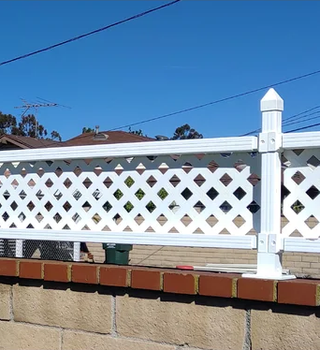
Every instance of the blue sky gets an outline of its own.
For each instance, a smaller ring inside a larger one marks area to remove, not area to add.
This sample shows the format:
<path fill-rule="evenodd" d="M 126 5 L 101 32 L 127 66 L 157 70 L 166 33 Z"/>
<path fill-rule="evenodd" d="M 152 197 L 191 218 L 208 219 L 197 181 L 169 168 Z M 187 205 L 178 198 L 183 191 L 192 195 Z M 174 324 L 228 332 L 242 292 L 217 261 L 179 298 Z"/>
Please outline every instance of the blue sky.
<path fill-rule="evenodd" d="M 32 102 L 39 97 L 72 107 L 72 109 L 58 108 L 44 108 L 39 111 L 38 120 L 50 130 L 58 130 L 64 140 L 80 134 L 83 126 L 92 127 L 99 124 L 102 131 L 201 104 L 312 71 L 320 69 L 318 35 L 320 31 L 320 1 L 195 1 L 185 0 L 180 3 L 147 16 L 42 54 L 0 67 L 0 111 L 17 115 L 22 111 L 13 107 L 21 105 L 20 97 Z M 0 62 L 98 28 L 164 3 L 164 1 L 1 1 Z M 171 136 L 177 127 L 187 122 L 206 137 L 237 136 L 260 126 L 259 101 L 265 92 L 259 93 L 139 126 L 148 136 L 163 135 Z M 285 101 L 284 118 L 320 104 L 319 91 L 320 75 L 278 87 L 277 91 Z"/>

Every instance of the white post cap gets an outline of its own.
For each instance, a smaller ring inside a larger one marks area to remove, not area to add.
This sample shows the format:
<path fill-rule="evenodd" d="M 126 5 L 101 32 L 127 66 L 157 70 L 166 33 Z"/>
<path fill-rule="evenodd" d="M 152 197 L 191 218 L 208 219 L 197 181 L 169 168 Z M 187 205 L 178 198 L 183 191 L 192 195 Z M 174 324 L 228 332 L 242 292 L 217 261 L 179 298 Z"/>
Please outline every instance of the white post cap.
<path fill-rule="evenodd" d="M 262 99 L 260 103 L 260 106 L 261 112 L 274 111 L 283 111 L 284 109 L 284 102 L 283 100 L 273 88 L 272 89 L 271 87 Z"/>

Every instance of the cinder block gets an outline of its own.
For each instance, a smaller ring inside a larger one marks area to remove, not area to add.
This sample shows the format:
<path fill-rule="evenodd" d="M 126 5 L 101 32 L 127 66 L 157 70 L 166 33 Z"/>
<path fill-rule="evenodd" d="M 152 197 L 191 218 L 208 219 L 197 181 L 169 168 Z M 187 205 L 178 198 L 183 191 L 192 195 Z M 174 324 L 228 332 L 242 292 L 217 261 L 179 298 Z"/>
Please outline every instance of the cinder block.
<path fill-rule="evenodd" d="M 244 340 L 245 326 L 245 311 L 241 309 L 236 309 L 231 307 L 206 305 L 184 302 L 163 301 L 156 299 L 133 298 L 127 296 L 117 296 L 116 302 L 117 308 L 116 316 L 118 334 L 121 336 L 137 338 L 154 341 L 170 343 L 181 346 L 187 344 L 191 347 L 214 350 L 233 350 L 242 349 Z"/>
<path fill-rule="evenodd" d="M 284 262 L 289 261 L 293 261 L 298 262 L 302 261 L 302 259 L 301 255 L 285 254 L 284 255 L 284 259 L 283 257 Z"/>
<path fill-rule="evenodd" d="M 10 320 L 10 309 L 11 287 L 12 289 L 11 285 L 1 284 L 0 285 L 0 319 L 3 320 Z"/>
<path fill-rule="evenodd" d="M 112 325 L 111 318 L 112 311 L 111 302 L 111 296 L 102 294 L 77 291 L 52 289 L 45 289 L 41 287 L 22 286 L 16 285 L 13 288 L 13 303 L 14 321 L 19 322 L 24 322 L 73 329 L 77 329 L 102 333 L 110 333 Z"/>
<path fill-rule="evenodd" d="M 309 268 L 311 267 L 311 263 L 309 262 L 299 262 L 301 261 L 297 262 L 299 261 L 295 262 L 295 267 L 300 268 Z"/>
<path fill-rule="evenodd" d="M 302 256 L 302 261 L 305 262 L 319 263 L 319 257 L 314 255 L 305 255 L 307 256 Z M 320 267 L 320 264 L 319 265 Z"/>
<path fill-rule="evenodd" d="M 269 310 L 268 311 L 252 310 L 252 318 L 251 322 L 252 334 L 252 349 L 255 350 L 265 349 L 270 350 L 316 350 L 320 349 L 320 336 L 319 332 L 320 324 L 320 319 L 313 314 L 304 316 L 296 314 L 297 315 L 286 313 L 276 313 Z"/>
<path fill-rule="evenodd" d="M 62 350 L 97 350 L 95 349 L 104 350 L 118 349 L 121 350 L 175 350 L 175 346 L 154 343 L 136 340 L 116 338 L 112 338 L 108 336 L 97 334 L 89 333 L 85 333 L 70 331 L 64 331 L 63 338 L 63 343 Z"/>
<path fill-rule="evenodd" d="M 60 350 L 60 330 L 52 328 L 31 325 L 19 323 L 3 321 L 0 321 L 0 332 L 1 336 L 0 349 L 3 350 L 20 350 L 24 349 L 35 350 Z"/>

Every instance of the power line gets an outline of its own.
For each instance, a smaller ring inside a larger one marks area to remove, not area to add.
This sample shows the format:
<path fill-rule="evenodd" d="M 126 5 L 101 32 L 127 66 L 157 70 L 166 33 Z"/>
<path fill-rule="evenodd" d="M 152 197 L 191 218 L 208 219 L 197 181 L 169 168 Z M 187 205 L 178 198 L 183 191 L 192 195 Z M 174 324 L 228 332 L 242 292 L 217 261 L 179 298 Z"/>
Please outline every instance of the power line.
<path fill-rule="evenodd" d="M 58 47 L 81 39 L 92 35 L 106 30 L 111 28 L 125 23 L 142 17 L 162 9 L 174 5 L 182 0 L 176 0 L 165 4 L 151 9 L 124 19 L 103 27 L 81 35 L 77 36 L 50 46 L 31 52 L 0 63 L 0 67 L 1 66 L 20 60 L 21 60 L 34 55 L 47 51 L 51 50 Z"/>
<path fill-rule="evenodd" d="M 255 89 L 240 93 L 216 100 L 206 103 L 184 109 L 170 113 L 155 117 L 143 120 L 138 121 L 133 123 L 122 125 L 118 127 L 113 128 L 107 131 L 113 131 L 122 129 L 134 126 L 139 125 L 158 120 L 166 118 L 172 116 L 192 111 L 196 110 L 213 105 L 231 100 L 249 95 L 267 89 L 289 83 L 295 81 L 303 79 L 320 73 L 320 69 L 306 74 L 294 77 Z"/>
<path fill-rule="evenodd" d="M 296 120 L 296 117 L 300 116 L 304 114 L 320 108 L 319 104 L 318 106 L 313 107 L 304 111 L 294 115 L 288 118 L 284 119 L 285 122 L 289 122 L 288 121 L 293 119 Z"/>
<path fill-rule="evenodd" d="M 248 136 L 252 134 L 257 133 L 261 131 L 261 128 L 257 128 L 259 129 L 256 129 L 241 135 L 239 136 Z"/>
<path fill-rule="evenodd" d="M 284 133 L 289 133 L 297 131 L 303 130 L 314 127 L 319 126 L 320 126 L 320 123 L 315 123 L 317 124 L 314 124 L 302 127 L 287 131 Z"/>
<path fill-rule="evenodd" d="M 302 118 L 306 118 L 307 117 L 315 114 L 319 112 L 319 111 L 312 113 L 304 115 L 306 113 L 320 108 L 320 106 L 317 106 L 313 107 L 304 111 L 303 111 L 284 119 L 283 122 L 283 126 L 286 126 L 296 124 L 294 121 L 299 120 Z M 239 136 L 247 136 L 252 134 L 257 133 L 261 131 L 261 128 L 257 128 L 257 129 L 250 131 L 245 134 Z M 287 122 L 291 121 L 290 122 L 290 123 Z M 301 122 L 296 122 L 299 123 Z M 313 119 L 312 117 L 311 119 Z M 306 119 L 305 121 L 307 121 Z M 298 117 L 300 118 L 297 118 Z"/>
<path fill-rule="evenodd" d="M 284 123 L 283 126 L 286 127 L 292 125 L 294 125 L 304 123 L 308 121 L 313 120 L 319 118 L 319 111 L 312 113 L 306 115 L 302 117 L 299 120 L 291 121 L 288 123 Z M 310 116 L 312 115 L 315 115 L 316 113 L 316 116 L 308 118 L 305 118 Z"/>

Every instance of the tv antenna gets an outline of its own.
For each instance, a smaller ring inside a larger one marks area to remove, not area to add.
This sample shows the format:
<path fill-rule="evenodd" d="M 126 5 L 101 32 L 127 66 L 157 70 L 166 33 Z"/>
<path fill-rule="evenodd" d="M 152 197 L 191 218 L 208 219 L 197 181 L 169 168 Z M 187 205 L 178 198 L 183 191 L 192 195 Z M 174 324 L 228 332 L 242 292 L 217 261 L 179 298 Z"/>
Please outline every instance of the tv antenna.
<path fill-rule="evenodd" d="M 29 110 L 34 109 L 35 123 L 35 137 L 38 138 L 38 121 L 37 117 L 38 111 L 39 108 L 48 107 L 59 107 L 68 108 L 72 108 L 70 107 L 53 102 L 50 101 L 39 97 L 36 98 L 38 99 L 34 102 L 29 102 L 22 98 L 19 98 L 22 100 L 23 104 L 24 105 L 13 107 L 19 109 L 24 109 L 24 110 L 21 115 L 22 118 Z"/>

